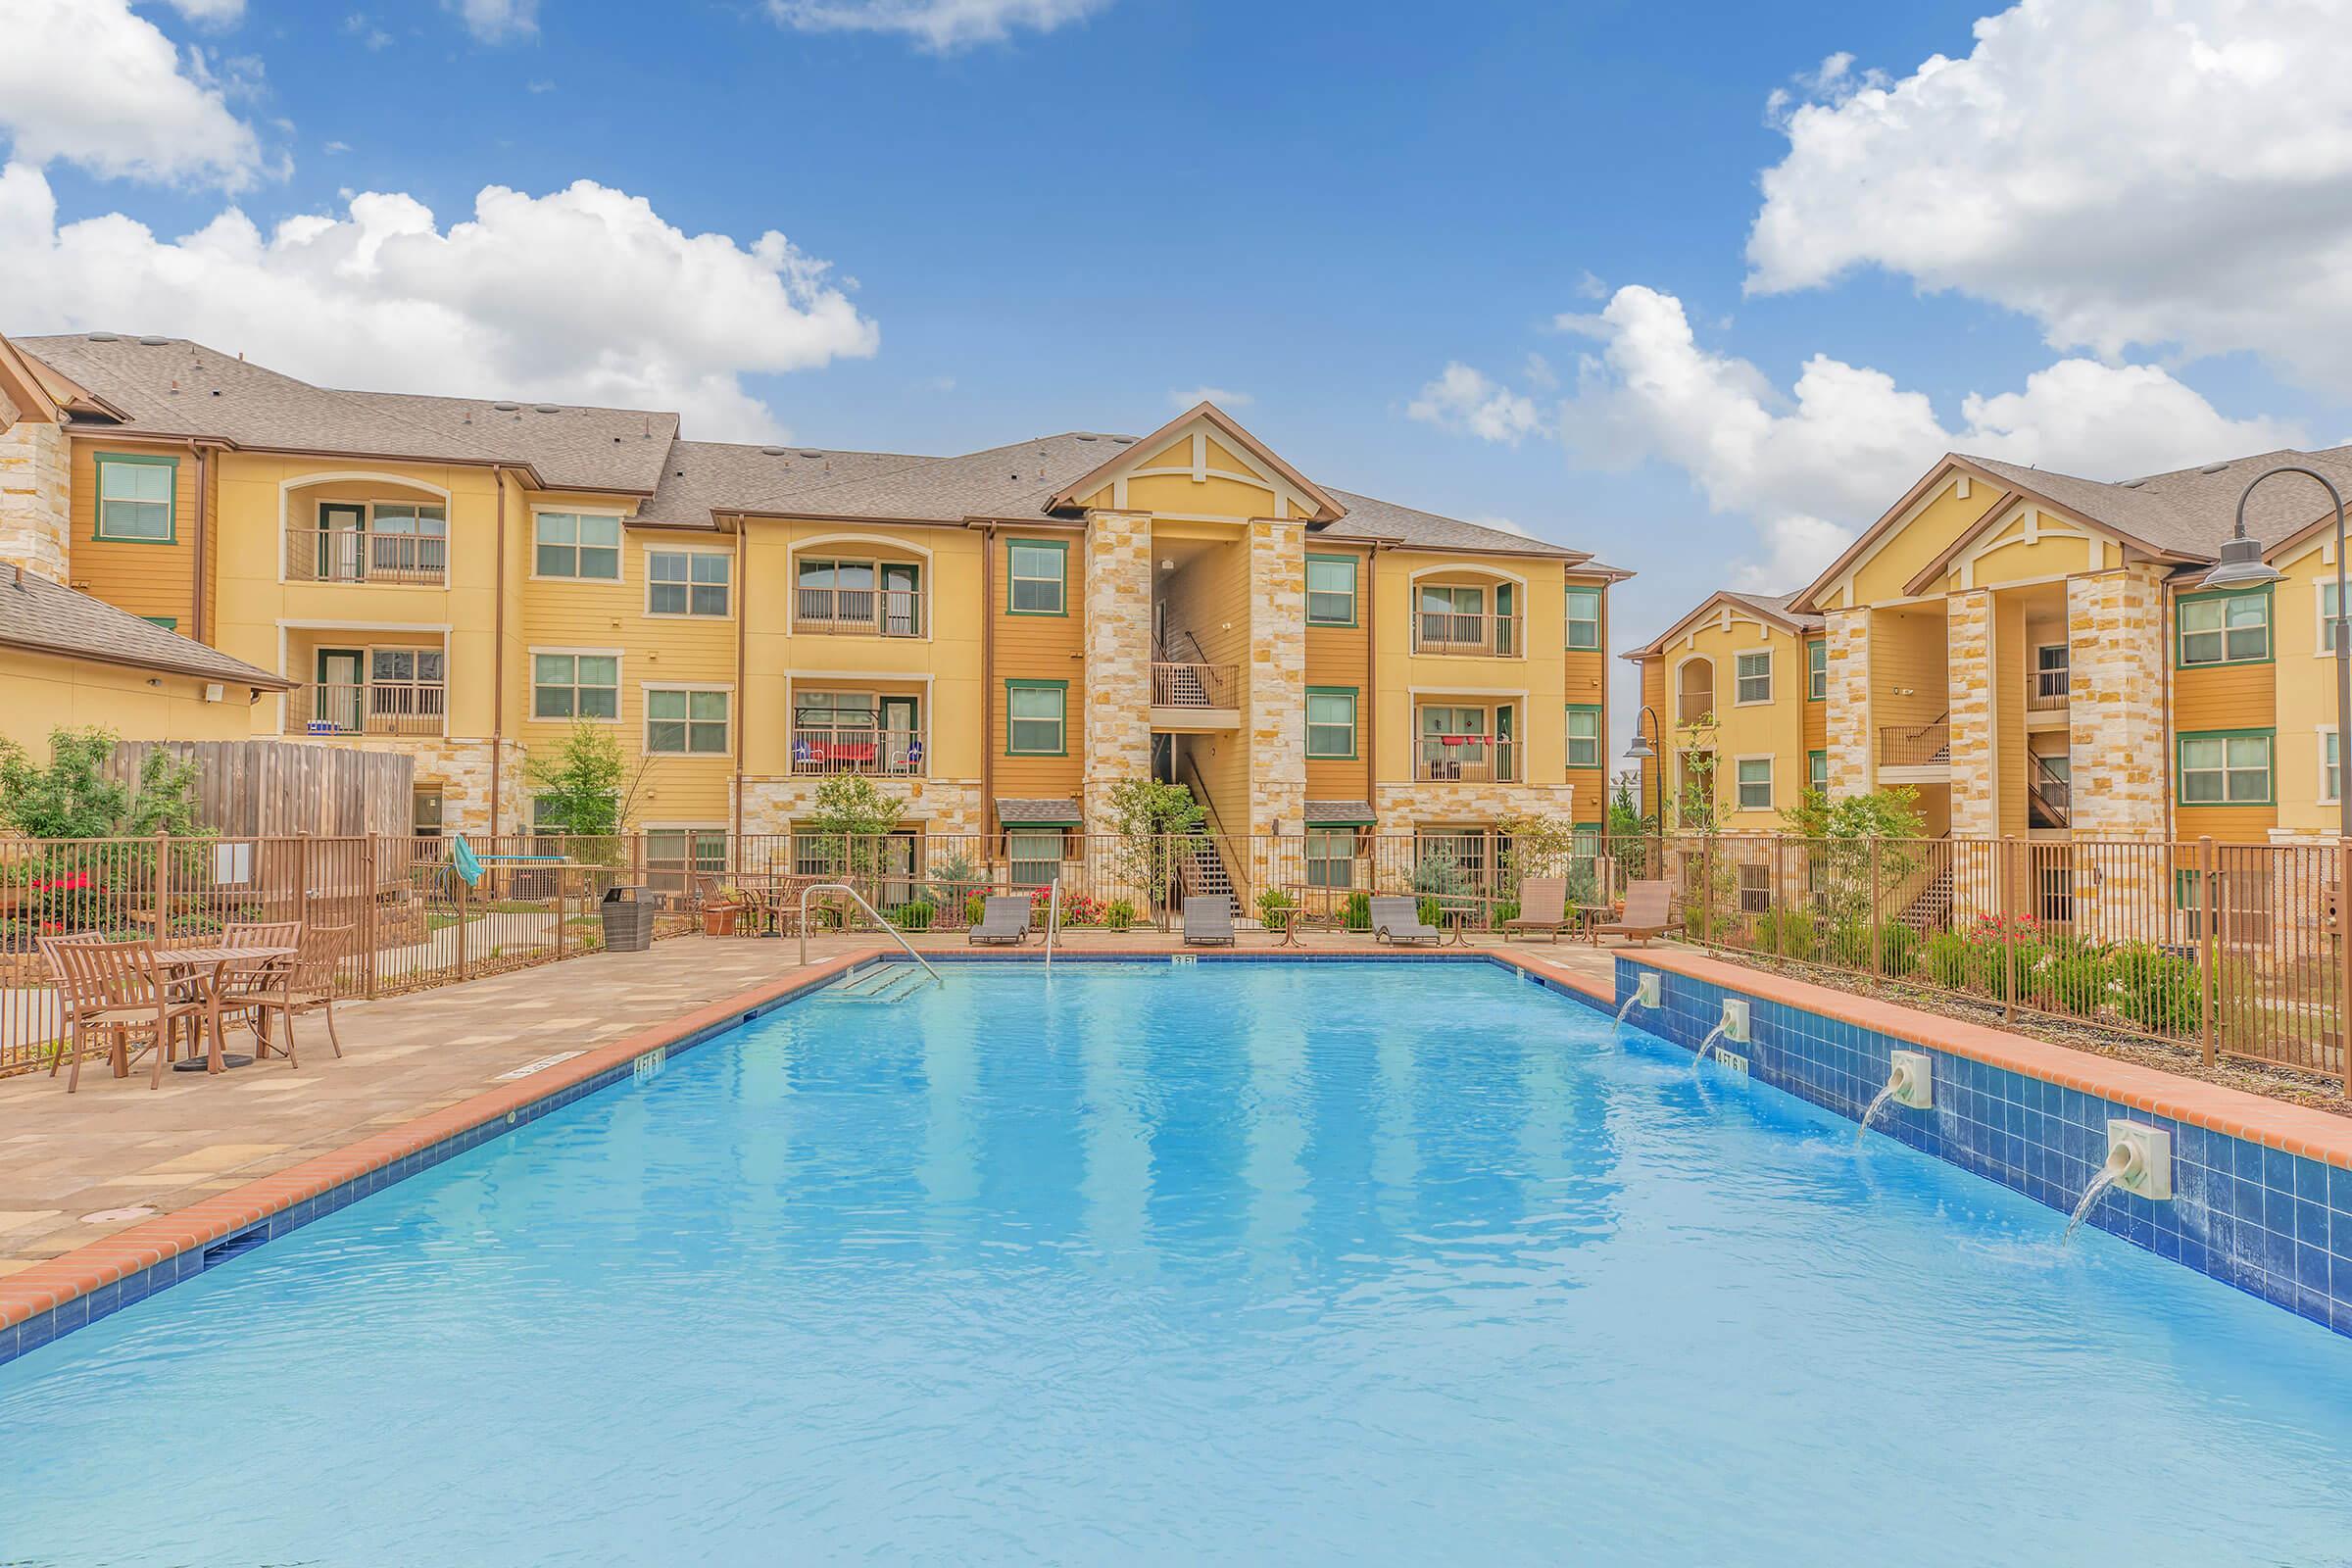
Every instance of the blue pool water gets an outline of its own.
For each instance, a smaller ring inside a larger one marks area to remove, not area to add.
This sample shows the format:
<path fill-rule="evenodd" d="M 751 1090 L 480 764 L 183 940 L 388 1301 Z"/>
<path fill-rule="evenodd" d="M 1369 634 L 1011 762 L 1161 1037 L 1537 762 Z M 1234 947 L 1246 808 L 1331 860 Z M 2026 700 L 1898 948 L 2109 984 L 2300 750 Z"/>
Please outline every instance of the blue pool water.
<path fill-rule="evenodd" d="M 40 1349 L 0 1370 L 0 1563 L 1111 1562 L 1160 1560 L 1461 1562 L 2342 1563 L 2352 1552 L 2352 1343 L 2095 1231 L 2059 1250 L 2063 1217 L 1879 1137 L 1857 1157 L 1851 1124 L 1731 1075 L 1489 965 L 1087 965 L 953 968 L 946 987 L 899 1004 L 806 1001 Z"/>

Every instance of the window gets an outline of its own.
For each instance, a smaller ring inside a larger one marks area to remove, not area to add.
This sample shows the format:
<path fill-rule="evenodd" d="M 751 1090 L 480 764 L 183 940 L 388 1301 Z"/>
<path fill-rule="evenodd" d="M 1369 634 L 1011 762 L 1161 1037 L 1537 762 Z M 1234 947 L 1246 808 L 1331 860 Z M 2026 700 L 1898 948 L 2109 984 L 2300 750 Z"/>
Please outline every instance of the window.
<path fill-rule="evenodd" d="M 1353 688 L 1308 688 L 1305 699 L 1306 724 L 1306 757 L 1319 760 L 1351 760 L 1355 757 L 1357 690 Z"/>
<path fill-rule="evenodd" d="M 1741 706 L 1770 703 L 1773 699 L 1772 657 L 1768 651 L 1738 654 L 1736 661 L 1736 704 Z"/>
<path fill-rule="evenodd" d="M 2183 597 L 2178 604 L 2180 664 L 2183 666 L 2260 661 L 2270 658 L 2270 614 L 2272 596 L 2268 586 L 2251 592 L 2203 594 Z"/>
<path fill-rule="evenodd" d="M 2046 925 L 2064 926 L 2072 924 L 2074 910 L 2073 869 L 2066 866 L 2043 866 L 2037 872 L 2038 919 Z"/>
<path fill-rule="evenodd" d="M 1713 665 L 1710 660 L 1701 657 L 1688 660 L 1677 669 L 1677 721 L 1686 725 L 1702 723 L 1712 714 L 1714 708 Z"/>
<path fill-rule="evenodd" d="M 1008 612 L 1018 614 L 1066 614 L 1066 569 L 1067 548 L 1064 543 L 1015 540 L 1008 543 Z"/>
<path fill-rule="evenodd" d="M 568 832 L 568 823 L 558 808 L 554 797 L 536 796 L 531 801 L 531 831 L 535 837 L 551 837 Z"/>
<path fill-rule="evenodd" d="M 177 462 L 173 458 L 137 455 L 101 454 L 96 457 L 98 509 L 94 536 L 101 540 L 170 543 L 174 539 L 174 499 Z"/>
<path fill-rule="evenodd" d="M 412 834 L 416 837 L 437 838 L 442 835 L 445 805 L 444 790 L 438 785 L 415 787 L 412 797 Z"/>
<path fill-rule="evenodd" d="M 1742 810 L 1766 810 L 1773 807 L 1773 760 L 1769 758 L 1739 759 L 1736 764 L 1738 797 L 1738 808 Z"/>
<path fill-rule="evenodd" d="M 1357 830 L 1350 827 L 1309 827 L 1305 835 L 1306 878 L 1308 886 L 1331 888 L 1351 887 Z"/>
<path fill-rule="evenodd" d="M 167 615 L 151 615 L 139 617 L 164 630 L 176 632 L 178 622 L 176 616 Z"/>
<path fill-rule="evenodd" d="M 2269 945 L 2273 938 L 2272 880 L 2267 868 L 2229 866 L 2230 849 L 2223 848 L 2224 865 L 2216 869 L 2210 894 L 2216 916 L 2215 933 L 2217 940 L 2227 945 Z M 2185 941 L 2201 941 L 2207 893 L 2197 868 L 2180 866 L 2174 873 L 2175 906 L 2184 913 Z"/>
<path fill-rule="evenodd" d="M 2337 731 L 2331 728 L 2322 731 L 2322 788 L 2321 801 L 2333 804 L 2339 800 L 2340 780 L 2340 762 Z"/>
<path fill-rule="evenodd" d="M 2331 580 L 2319 583 L 2319 622 L 2318 653 L 2331 655 L 2335 647 L 2335 631 L 2338 613 L 2336 583 Z"/>
<path fill-rule="evenodd" d="M 618 715 L 618 657 L 612 655 L 534 654 L 533 659 L 533 717 L 544 719 L 616 719 Z"/>
<path fill-rule="evenodd" d="M 1772 903 L 1771 866 L 1759 863 L 1740 863 L 1737 868 L 1738 906 L 1740 913 L 1763 913 L 1771 911 Z"/>
<path fill-rule="evenodd" d="M 656 551 L 648 555 L 648 613 L 662 615 L 689 615 L 722 617 L 729 613 L 732 558 L 713 552 Z"/>
<path fill-rule="evenodd" d="M 728 750 L 729 692 L 721 690 L 683 690 L 652 689 L 646 693 L 646 752 L 653 754 L 677 755 L 724 755 Z"/>
<path fill-rule="evenodd" d="M 2181 805 L 2268 805 L 2272 803 L 2273 733 L 2262 731 L 2182 734 L 2179 744 L 2179 800 Z"/>
<path fill-rule="evenodd" d="M 1007 681 L 1007 755 L 1066 756 L 1066 731 L 1065 726 L 1066 681 Z"/>
<path fill-rule="evenodd" d="M 1829 755 L 1826 749 L 1809 751 L 1807 755 L 1808 788 L 1817 793 L 1826 794 L 1829 786 Z"/>
<path fill-rule="evenodd" d="M 2034 670 L 2032 694 L 2033 704 L 2035 708 L 2059 707 L 2069 697 L 2071 685 L 2071 652 L 2068 644 L 2041 645 L 2034 650 Z"/>
<path fill-rule="evenodd" d="M 1351 626 L 1356 622 L 1357 563 L 1354 557 L 1309 555 L 1305 562 L 1306 616 L 1308 624 Z"/>
<path fill-rule="evenodd" d="M 1570 586 L 1565 593 L 1565 647 L 1570 650 L 1598 650 L 1601 646 L 1600 621 L 1602 598 L 1601 589 Z"/>
<path fill-rule="evenodd" d="M 618 581 L 621 521 L 614 515 L 543 512 L 534 517 L 535 574 L 545 577 Z"/>
<path fill-rule="evenodd" d="M 1048 886 L 1059 875 L 1065 836 L 1060 827 L 1012 829 L 1006 833 L 1006 855 L 1009 865 L 1009 879 L 1012 885 L 1037 887 Z"/>
<path fill-rule="evenodd" d="M 1572 824 L 1571 871 L 1579 875 L 1594 875 L 1597 871 L 1597 861 L 1607 851 L 1606 825 L 1596 822 Z"/>
<path fill-rule="evenodd" d="M 686 874 L 721 875 L 728 866 L 728 834 L 724 828 L 651 828 L 646 831 L 644 845 L 646 869 L 662 884 L 683 889 Z"/>
<path fill-rule="evenodd" d="M 1601 766 L 1601 710 L 1598 706 L 1571 705 L 1566 709 L 1566 765 L 1571 768 L 1595 768 Z"/>
<path fill-rule="evenodd" d="M 1487 651 L 1486 590 L 1479 586 L 1423 585 L 1418 588 L 1417 646 L 1424 651 Z"/>
<path fill-rule="evenodd" d="M 1826 639 L 1816 638 L 1807 643 L 1808 677 L 1807 696 L 1809 701 L 1826 701 L 1828 651 Z"/>

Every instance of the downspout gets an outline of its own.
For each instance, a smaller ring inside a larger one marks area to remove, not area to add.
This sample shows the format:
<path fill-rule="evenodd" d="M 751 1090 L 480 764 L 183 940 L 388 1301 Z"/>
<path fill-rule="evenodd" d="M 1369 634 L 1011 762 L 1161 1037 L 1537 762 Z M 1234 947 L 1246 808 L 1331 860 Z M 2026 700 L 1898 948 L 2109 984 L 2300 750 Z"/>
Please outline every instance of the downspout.
<path fill-rule="evenodd" d="M 2176 588 L 2169 578 L 2159 581 L 2159 630 L 2162 641 L 2159 665 L 2161 710 L 2164 715 L 2164 744 L 2160 767 L 2164 804 L 2165 838 L 2172 841 L 2178 838 L 2177 808 L 2174 770 L 2177 749 L 2177 718 L 2172 698 L 2171 681 L 2176 646 L 2175 616 L 2177 612 Z M 2069 818 L 2071 828 L 2073 818 L 2073 804 L 2070 798 Z M 2276 652 L 2276 628 L 2271 633 Z M 2277 759 L 2273 759 L 2275 780 Z"/>
<path fill-rule="evenodd" d="M 1379 810 L 1376 802 L 1379 767 L 1377 748 L 1377 664 L 1375 565 L 1381 547 L 1376 541 L 1368 547 L 1365 559 L 1365 577 L 1359 612 L 1364 627 L 1366 643 L 1366 662 L 1362 710 L 1359 715 L 1365 763 L 1366 806 L 1374 815 L 1374 832 L 1380 831 Z"/>
<path fill-rule="evenodd" d="M 210 519 L 208 503 L 209 448 L 199 445 L 194 450 L 196 465 L 196 487 L 191 628 L 193 640 L 203 644 L 209 642 L 207 557 Z"/>
<path fill-rule="evenodd" d="M 503 467 L 493 465 L 492 473 L 496 494 L 496 551 L 493 660 L 493 709 L 489 836 L 494 840 L 498 837 L 501 823 L 501 777 L 503 770 L 504 671 L 504 630 L 506 615 L 507 539 L 506 484 Z"/>
<path fill-rule="evenodd" d="M 732 830 L 737 845 L 741 843 L 744 822 L 745 736 L 750 716 L 746 697 L 746 657 L 748 618 L 748 576 L 746 571 L 747 520 L 739 515 L 734 519 L 736 532 L 734 571 L 736 590 L 734 606 L 738 622 L 735 652 L 733 735 L 734 776 Z"/>
<path fill-rule="evenodd" d="M 982 599 L 982 688 L 980 708 L 982 722 L 980 777 L 981 812 L 978 827 L 981 835 L 983 867 L 990 865 L 990 851 L 995 841 L 990 819 L 994 808 L 993 767 L 995 736 L 994 696 L 996 677 L 994 659 L 995 604 L 993 582 L 994 575 L 996 524 L 983 523 Z"/>

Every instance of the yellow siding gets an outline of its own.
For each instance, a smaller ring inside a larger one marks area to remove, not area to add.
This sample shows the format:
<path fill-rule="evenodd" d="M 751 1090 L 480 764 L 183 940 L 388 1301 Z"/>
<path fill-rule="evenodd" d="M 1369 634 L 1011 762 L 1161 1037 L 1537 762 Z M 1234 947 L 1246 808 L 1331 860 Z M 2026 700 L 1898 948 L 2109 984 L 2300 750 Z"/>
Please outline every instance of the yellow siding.
<path fill-rule="evenodd" d="M 72 585 L 132 613 L 150 617 L 171 617 L 181 632 L 193 631 L 195 604 L 197 487 L 195 453 L 188 447 L 78 436 L 72 442 L 70 576 Z M 173 538 L 168 543 L 100 540 L 96 536 L 98 518 L 96 458 L 107 453 L 165 458 L 174 461 Z"/>
<path fill-rule="evenodd" d="M 50 731 L 63 727 L 102 726 L 126 739 L 210 740 L 245 739 L 252 731 L 247 687 L 226 687 L 220 702 L 205 701 L 205 682 L 196 678 L 0 648 L 0 686 L 8 695 L 0 709 L 0 736 L 23 747 L 36 760 L 47 760 Z M 266 695 L 259 707 L 271 706 Z"/>
<path fill-rule="evenodd" d="M 1085 548 L 1083 536 L 1077 532 L 1043 529 L 1004 529 L 998 534 L 992 570 L 995 662 L 987 698 L 993 714 L 994 787 L 998 797 L 1074 799 L 1081 794 L 1084 750 Z M 1066 681 L 1065 755 L 1061 757 L 1017 757 L 1008 754 L 1005 681 L 1018 678 Z M 1009 542 L 1015 539 L 1066 540 L 1065 615 L 1014 614 L 1007 608 Z"/>
<path fill-rule="evenodd" d="M 1358 755 L 1353 761 L 1308 760 L 1306 763 L 1306 795 L 1309 800 L 1370 800 L 1371 761 L 1365 726 L 1370 712 L 1370 640 L 1367 614 L 1369 553 L 1310 541 L 1307 553 L 1313 556 L 1348 556 L 1356 561 L 1357 610 L 1353 627 L 1307 625 L 1305 632 L 1305 683 L 1311 687 L 1348 687 L 1357 690 Z"/>
<path fill-rule="evenodd" d="M 1248 541 L 1237 538 L 1208 546 L 1165 577 L 1161 591 L 1169 635 L 1189 631 L 1208 663 L 1236 666 L 1236 706 L 1248 711 L 1252 614 Z M 1191 755 L 1219 812 L 1225 821 L 1248 821 L 1250 759 L 1246 732 L 1186 737 L 1180 742 Z"/>
<path fill-rule="evenodd" d="M 1721 616 L 1700 623 L 1664 652 L 1661 719 L 1667 725 L 1666 752 L 1674 756 L 1702 743 L 1703 728 L 1680 724 L 1674 706 L 1677 667 L 1688 658 L 1709 658 L 1714 668 L 1717 768 L 1716 789 L 1725 832 L 1766 832 L 1780 828 L 1780 811 L 1796 804 L 1807 783 L 1803 715 L 1805 683 L 1801 640 L 1788 632 L 1749 616 L 1734 613 L 1727 628 Z M 1771 702 L 1740 706 L 1736 699 L 1737 655 L 1767 650 L 1774 659 Z M 1738 807 L 1737 760 L 1741 758 L 1771 758 L 1773 797 L 1770 808 L 1741 809 Z M 1679 787 L 1679 773 L 1670 766 L 1666 779 L 1669 803 Z"/>
<path fill-rule="evenodd" d="M 1572 819 L 1581 823 L 1605 821 L 1610 761 L 1610 731 L 1607 693 L 1610 636 L 1608 584 L 1601 579 L 1580 578 L 1572 572 L 1565 575 L 1564 585 L 1598 588 L 1601 593 L 1599 649 L 1593 650 L 1566 650 L 1564 619 L 1557 631 L 1563 648 L 1562 664 L 1563 705 L 1598 705 L 1600 709 L 1600 764 L 1591 768 L 1566 768 L 1565 718 L 1563 724 L 1561 747 L 1564 774 L 1571 784 Z M 1530 625 L 1531 646 L 1541 648 L 1542 628 Z"/>
<path fill-rule="evenodd" d="M 1906 584 L 1980 519 L 2000 492 L 1979 481 L 1970 482 L 1966 498 L 1959 495 L 1960 485 L 1949 480 L 1907 525 L 1894 531 L 1881 543 L 1874 554 L 1853 571 L 1853 604 L 1882 604 L 1909 597 Z"/>
<path fill-rule="evenodd" d="M 1911 728 L 1934 722 L 1948 711 L 1946 617 L 1936 609 L 1906 611 L 1881 609 L 1872 613 L 1870 637 L 1873 725 Z M 1808 706 L 1826 709 L 1826 703 Z M 1826 715 L 1821 726 L 1826 736 Z"/>

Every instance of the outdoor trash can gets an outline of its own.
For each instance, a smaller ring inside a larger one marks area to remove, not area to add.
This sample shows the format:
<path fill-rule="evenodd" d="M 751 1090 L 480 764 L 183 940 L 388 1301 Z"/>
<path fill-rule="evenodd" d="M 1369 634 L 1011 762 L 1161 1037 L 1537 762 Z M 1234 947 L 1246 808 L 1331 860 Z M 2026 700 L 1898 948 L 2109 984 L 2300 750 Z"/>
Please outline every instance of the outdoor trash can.
<path fill-rule="evenodd" d="M 615 885 L 605 892 L 600 908 L 606 948 L 611 952 L 639 952 L 648 950 L 652 944 L 656 906 L 646 895 L 643 887 Z"/>

